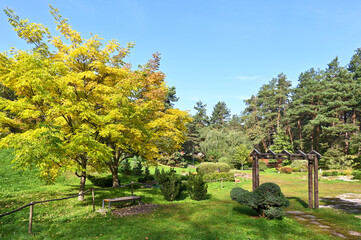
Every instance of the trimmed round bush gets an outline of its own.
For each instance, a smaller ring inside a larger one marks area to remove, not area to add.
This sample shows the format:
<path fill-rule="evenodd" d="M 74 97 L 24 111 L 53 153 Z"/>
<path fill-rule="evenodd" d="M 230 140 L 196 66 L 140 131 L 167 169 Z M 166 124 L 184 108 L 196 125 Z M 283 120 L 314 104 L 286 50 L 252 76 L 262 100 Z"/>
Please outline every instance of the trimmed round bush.
<path fill-rule="evenodd" d="M 212 173 L 210 174 L 205 174 L 203 177 L 204 180 L 207 181 L 211 181 L 218 180 L 222 178 L 224 178 L 224 181 L 231 182 L 235 181 L 234 180 L 234 174 L 232 173 Z"/>
<path fill-rule="evenodd" d="M 205 162 L 201 164 L 197 167 L 197 172 L 201 173 L 202 174 L 209 174 L 217 172 L 229 172 L 231 168 L 228 164 L 224 163 L 217 163 Z"/>
<path fill-rule="evenodd" d="M 223 173 L 228 173 L 231 169 L 231 167 L 226 163 L 216 163 L 217 169 L 218 171 L 222 173 L 225 172 Z"/>
<path fill-rule="evenodd" d="M 277 184 L 273 183 L 262 183 L 253 193 L 238 187 L 232 189 L 231 194 L 231 199 L 240 203 L 240 204 L 248 206 L 255 210 L 259 215 L 259 216 L 266 217 L 270 219 L 274 219 L 275 218 L 279 219 L 283 217 L 285 213 L 282 207 L 287 207 L 289 204 L 289 202 L 282 193 L 280 188 Z"/>

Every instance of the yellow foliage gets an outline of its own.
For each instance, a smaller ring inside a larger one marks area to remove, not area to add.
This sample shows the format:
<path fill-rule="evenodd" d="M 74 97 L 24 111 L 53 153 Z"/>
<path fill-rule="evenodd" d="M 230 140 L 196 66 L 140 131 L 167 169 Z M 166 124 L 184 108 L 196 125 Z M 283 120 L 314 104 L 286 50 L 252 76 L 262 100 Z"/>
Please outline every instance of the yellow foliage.
<path fill-rule="evenodd" d="M 2 146 L 14 147 L 18 153 L 15 162 L 20 167 L 32 166 L 41 169 L 41 175 L 51 181 L 63 170 L 85 171 L 87 164 L 97 169 L 102 169 L 124 154 L 133 154 L 140 155 L 151 161 L 161 152 L 170 152 L 180 148 L 186 137 L 186 125 L 191 119 L 188 113 L 177 109 L 165 109 L 165 101 L 167 90 L 164 74 L 158 70 L 160 58 L 158 54 L 139 70 L 133 71 L 122 61 L 129 53 L 134 44 L 130 43 L 122 48 L 117 40 L 105 41 L 95 34 L 89 39 L 83 39 L 79 32 L 72 29 L 67 20 L 62 18 L 57 9 L 50 6 L 60 36 L 52 36 L 47 28 L 40 24 L 30 23 L 26 20 L 20 20 L 11 9 L 7 9 L 9 21 L 19 36 L 36 47 L 30 51 L 24 51 L 12 49 L 10 53 L 1 53 L 0 58 L 0 83 L 15 92 L 16 99 L 0 98 L 0 134 L 6 135 L 1 141 Z M 44 35 L 49 38 L 48 43 L 44 42 Z M 56 49 L 52 53 L 49 49 Z"/>

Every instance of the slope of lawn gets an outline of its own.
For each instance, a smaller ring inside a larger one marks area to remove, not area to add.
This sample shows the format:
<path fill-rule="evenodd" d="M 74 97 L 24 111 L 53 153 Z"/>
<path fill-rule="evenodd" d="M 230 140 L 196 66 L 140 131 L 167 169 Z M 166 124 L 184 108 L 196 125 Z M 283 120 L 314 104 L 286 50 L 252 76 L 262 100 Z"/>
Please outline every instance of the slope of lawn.
<path fill-rule="evenodd" d="M 178 201 L 168 202 L 163 199 L 159 189 L 135 189 L 135 194 L 143 197 L 141 202 L 159 204 L 159 208 L 150 214 L 122 217 L 116 217 L 111 214 L 101 215 L 92 211 L 92 205 L 91 194 L 86 196 L 86 202 L 79 202 L 75 199 L 39 204 L 34 206 L 33 236 L 27 235 L 29 209 L 26 208 L 14 214 L 0 218 L 0 239 L 208 239 L 336 239 L 318 228 L 308 225 L 303 225 L 288 216 L 282 220 L 269 220 L 258 218 L 252 210 L 230 200 L 229 194 L 231 189 L 235 186 L 235 182 L 226 182 L 222 190 L 218 182 L 208 184 L 208 199 L 198 202 L 190 199 L 185 192 Z M 12 169 L 10 162 L 13 157 L 10 150 L 1 150 L 0 155 L 0 213 L 8 212 L 32 201 L 42 200 L 67 196 L 77 194 L 78 178 L 70 173 L 65 174 L 52 185 L 46 185 L 36 177 L 36 170 L 19 173 Z M 261 173 L 261 181 L 273 181 L 280 185 L 285 194 L 290 200 L 291 204 L 288 210 L 298 210 L 309 212 L 342 229 L 347 230 L 361 231 L 360 220 L 352 214 L 343 213 L 331 209 L 307 210 L 307 185 L 306 174 L 296 174 L 290 175 L 278 174 L 272 171 Z M 341 193 L 361 191 L 361 183 L 325 182 L 320 181 L 320 196 L 335 196 Z M 95 193 L 96 203 L 96 209 L 101 208 L 101 202 L 103 198 L 126 196 L 130 194 L 130 188 L 107 191 L 99 191 Z M 251 181 L 236 184 L 250 190 Z M 89 181 L 86 188 L 93 187 Z"/>

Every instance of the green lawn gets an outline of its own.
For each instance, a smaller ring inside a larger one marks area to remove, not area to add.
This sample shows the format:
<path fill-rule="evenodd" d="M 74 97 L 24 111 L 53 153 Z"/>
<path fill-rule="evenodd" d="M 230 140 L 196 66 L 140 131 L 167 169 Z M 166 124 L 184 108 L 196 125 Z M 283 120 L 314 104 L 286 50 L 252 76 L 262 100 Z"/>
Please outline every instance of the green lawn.
<path fill-rule="evenodd" d="M 87 195 L 85 202 L 79 203 L 76 199 L 72 199 L 35 205 L 34 212 L 33 236 L 27 235 L 29 209 L 27 208 L 14 214 L 0 218 L 0 239 L 208 239 L 336 239 L 320 229 L 313 226 L 304 225 L 289 217 L 282 220 L 268 220 L 256 217 L 254 212 L 250 209 L 230 200 L 229 193 L 236 183 L 226 182 L 222 190 L 219 183 L 209 183 L 208 188 L 209 196 L 207 200 L 197 202 L 190 199 L 186 194 L 182 195 L 180 200 L 173 202 L 164 201 L 159 189 L 136 189 L 135 194 L 142 196 L 142 202 L 162 205 L 157 210 L 149 214 L 119 218 L 109 214 L 103 216 L 92 211 L 91 195 Z M 78 186 L 78 178 L 74 177 L 72 173 L 65 174 L 53 185 L 46 185 L 35 177 L 36 171 L 28 171 L 19 173 L 11 169 L 10 162 L 12 157 L 10 150 L 2 150 L 0 154 L 0 213 L 8 212 L 31 201 L 43 200 L 76 194 Z M 361 232 L 361 220 L 350 214 L 328 209 L 311 210 L 307 208 L 307 175 L 303 173 L 288 175 L 268 171 L 261 174 L 260 182 L 271 181 L 280 185 L 283 192 L 290 200 L 290 206 L 287 210 L 298 210 L 309 212 L 342 231 L 352 230 Z M 349 192 L 361 193 L 361 182 L 332 182 L 320 181 L 320 197 L 333 196 Z M 130 188 L 96 192 L 96 205 L 99 210 L 103 198 L 124 196 L 130 194 Z M 236 184 L 250 190 L 251 181 Z M 93 187 L 89 181 L 86 188 Z"/>

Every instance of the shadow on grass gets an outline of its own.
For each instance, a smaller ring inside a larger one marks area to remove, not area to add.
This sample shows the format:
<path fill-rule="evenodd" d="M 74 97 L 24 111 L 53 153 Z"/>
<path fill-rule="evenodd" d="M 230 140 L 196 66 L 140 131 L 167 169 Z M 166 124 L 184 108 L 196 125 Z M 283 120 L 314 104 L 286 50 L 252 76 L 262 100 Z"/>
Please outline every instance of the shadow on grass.
<path fill-rule="evenodd" d="M 258 215 L 256 211 L 249 207 L 243 206 L 236 206 L 238 207 L 234 207 L 233 210 L 235 212 L 238 214 L 247 215 L 247 216 L 258 217 Z"/>
<path fill-rule="evenodd" d="M 300 205 L 304 208 L 308 208 L 308 204 L 300 198 L 298 197 L 287 197 L 287 199 L 291 200 L 295 200 L 300 204 L 302 204 Z"/>

